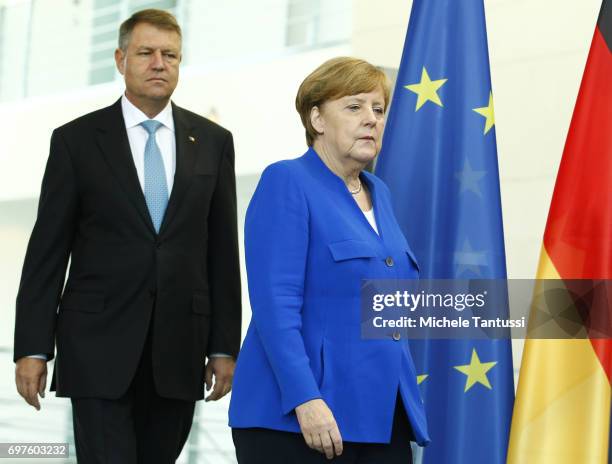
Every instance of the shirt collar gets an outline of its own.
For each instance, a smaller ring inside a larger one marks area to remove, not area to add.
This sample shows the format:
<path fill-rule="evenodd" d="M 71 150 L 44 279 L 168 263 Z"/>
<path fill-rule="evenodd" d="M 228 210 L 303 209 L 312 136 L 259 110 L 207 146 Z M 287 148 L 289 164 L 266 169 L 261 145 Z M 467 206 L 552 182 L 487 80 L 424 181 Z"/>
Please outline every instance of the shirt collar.
<path fill-rule="evenodd" d="M 151 119 L 138 108 L 123 94 L 121 100 L 121 106 L 126 128 L 129 129 L 139 125 L 144 121 Z M 174 132 L 174 124 L 171 101 L 169 101 L 165 108 L 157 115 L 153 119 L 162 123 L 167 128 Z"/>

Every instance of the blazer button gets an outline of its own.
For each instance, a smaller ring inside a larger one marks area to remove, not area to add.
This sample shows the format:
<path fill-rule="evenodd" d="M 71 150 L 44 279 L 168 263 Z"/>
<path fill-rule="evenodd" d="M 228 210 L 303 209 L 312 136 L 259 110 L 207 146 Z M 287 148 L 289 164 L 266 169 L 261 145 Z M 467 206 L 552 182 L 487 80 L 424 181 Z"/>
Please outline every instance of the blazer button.
<path fill-rule="evenodd" d="M 394 332 L 392 335 L 393 340 L 398 341 L 401 339 L 401 334 L 398 332 Z"/>
<path fill-rule="evenodd" d="M 159 249 L 161 248 L 162 242 L 160 240 L 156 240 L 155 243 L 156 248 Z"/>
<path fill-rule="evenodd" d="M 388 267 L 392 267 L 394 264 L 393 258 L 390 256 L 385 259 L 385 262 Z"/>

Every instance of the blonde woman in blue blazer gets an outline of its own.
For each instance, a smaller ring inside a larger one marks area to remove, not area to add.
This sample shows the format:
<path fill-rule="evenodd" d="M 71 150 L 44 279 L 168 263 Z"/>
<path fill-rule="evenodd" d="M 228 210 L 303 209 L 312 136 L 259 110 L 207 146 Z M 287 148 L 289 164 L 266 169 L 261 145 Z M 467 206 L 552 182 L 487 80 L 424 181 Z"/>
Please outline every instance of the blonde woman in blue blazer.
<path fill-rule="evenodd" d="M 363 60 L 341 57 L 326 62 L 303 80 L 295 104 L 306 130 L 308 151 L 300 158 L 273 163 L 263 173 L 247 211 L 245 229 L 246 261 L 252 319 L 238 359 L 229 414 L 239 464 L 312 463 L 333 459 L 333 463 L 411 463 L 411 439 L 422 445 L 429 441 L 424 410 L 416 382 L 416 374 L 407 342 L 396 335 L 384 340 L 363 340 L 360 328 L 360 287 L 362 279 L 418 279 L 418 265 L 393 215 L 388 188 L 377 177 L 363 170 L 379 153 L 390 89 L 384 73 Z"/>

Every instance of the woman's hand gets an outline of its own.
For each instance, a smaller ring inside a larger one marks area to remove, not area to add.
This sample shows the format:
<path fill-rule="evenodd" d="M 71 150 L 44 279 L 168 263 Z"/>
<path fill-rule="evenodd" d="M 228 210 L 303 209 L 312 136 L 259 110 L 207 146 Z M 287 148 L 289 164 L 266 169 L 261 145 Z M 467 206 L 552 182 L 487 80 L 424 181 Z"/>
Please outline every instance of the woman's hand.
<path fill-rule="evenodd" d="M 325 402 L 321 399 L 316 399 L 305 402 L 295 408 L 298 421 L 303 435 L 306 442 L 309 447 L 325 454 L 328 459 L 332 459 L 336 455 L 338 456 L 342 454 L 343 448 L 342 438 L 333 414 Z"/>

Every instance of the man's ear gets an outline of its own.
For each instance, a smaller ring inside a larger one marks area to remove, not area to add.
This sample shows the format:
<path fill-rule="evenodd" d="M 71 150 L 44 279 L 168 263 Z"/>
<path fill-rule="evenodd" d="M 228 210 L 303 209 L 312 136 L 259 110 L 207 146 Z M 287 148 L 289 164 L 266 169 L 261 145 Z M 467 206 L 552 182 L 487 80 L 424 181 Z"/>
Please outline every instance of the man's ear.
<path fill-rule="evenodd" d="M 114 53 L 115 63 L 116 61 L 116 66 L 120 74 L 124 75 L 125 69 L 125 53 L 119 48 L 117 48 Z"/>
<path fill-rule="evenodd" d="M 312 126 L 318 134 L 323 134 L 324 132 L 325 123 L 324 118 L 318 106 L 312 106 L 310 113 L 310 121 Z"/>

